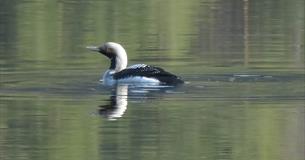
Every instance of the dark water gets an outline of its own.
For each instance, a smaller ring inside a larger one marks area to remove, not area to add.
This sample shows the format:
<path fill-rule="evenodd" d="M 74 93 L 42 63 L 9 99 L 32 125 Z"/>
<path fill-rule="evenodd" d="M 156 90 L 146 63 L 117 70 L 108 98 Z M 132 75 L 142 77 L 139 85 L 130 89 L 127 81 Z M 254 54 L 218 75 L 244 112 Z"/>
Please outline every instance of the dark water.
<path fill-rule="evenodd" d="M 221 160 L 303 160 L 305 147 L 305 123 L 304 14 L 304 0 L 237 1 L 231 0 L 222 1 L 212 0 L 165 1 L 146 0 L 124 1 L 69 0 L 65 1 L 38 0 L 0 1 L 0 5 L 0 137 L 0 160 L 39 160 L 43 159 L 58 160 L 80 160 L 151 159 L 196 160 L 200 159 Z M 97 81 L 109 64 L 105 57 L 87 51 L 84 46 L 98 44 L 108 41 L 120 42 L 128 50 L 129 64 L 144 63 L 159 66 L 182 77 L 188 83 L 177 88 L 167 88 L 120 86 L 110 88 L 104 87 Z"/>

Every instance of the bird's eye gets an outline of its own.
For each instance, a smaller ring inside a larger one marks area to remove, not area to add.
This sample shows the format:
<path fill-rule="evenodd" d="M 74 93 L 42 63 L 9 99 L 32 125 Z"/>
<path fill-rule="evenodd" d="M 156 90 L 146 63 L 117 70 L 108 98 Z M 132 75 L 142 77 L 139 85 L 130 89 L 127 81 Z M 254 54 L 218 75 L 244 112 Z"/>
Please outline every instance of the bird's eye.
<path fill-rule="evenodd" d="M 108 47 L 107 50 L 106 48 L 107 53 L 113 53 L 113 49 Z"/>

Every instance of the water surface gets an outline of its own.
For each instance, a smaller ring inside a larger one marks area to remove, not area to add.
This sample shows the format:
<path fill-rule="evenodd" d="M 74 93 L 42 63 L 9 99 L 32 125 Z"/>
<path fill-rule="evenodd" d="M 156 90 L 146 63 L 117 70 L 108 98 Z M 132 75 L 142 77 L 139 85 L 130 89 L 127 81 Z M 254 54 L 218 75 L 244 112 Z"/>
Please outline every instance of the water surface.
<path fill-rule="evenodd" d="M 304 0 L 239 1 L 198 0 L 180 1 L 157 1 L 153 0 L 117 1 L 74 0 L 60 1 L 42 0 L 44 1 L 23 0 L 19 1 L 3 1 L 0 9 L 0 160 L 35 160 L 48 159 L 52 160 L 109 159 L 167 159 L 196 160 L 200 159 L 251 160 L 304 160 L 305 140 L 305 102 L 304 35 Z M 130 64 L 144 63 L 159 66 L 182 77 L 187 82 L 181 87 L 148 87 L 124 86 L 104 87 L 99 82 L 99 78 L 108 67 L 109 63 L 105 57 L 86 50 L 85 46 L 100 44 L 107 41 L 120 42 L 127 50 Z"/>

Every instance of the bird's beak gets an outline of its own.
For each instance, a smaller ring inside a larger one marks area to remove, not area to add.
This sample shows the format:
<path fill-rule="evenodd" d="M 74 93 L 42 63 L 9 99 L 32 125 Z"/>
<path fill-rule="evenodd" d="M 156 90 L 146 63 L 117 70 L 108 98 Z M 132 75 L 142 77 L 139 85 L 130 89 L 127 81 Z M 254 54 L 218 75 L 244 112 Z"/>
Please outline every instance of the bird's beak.
<path fill-rule="evenodd" d="M 99 47 L 93 46 L 87 46 L 86 48 L 93 51 L 97 51 L 98 52 L 99 51 Z"/>

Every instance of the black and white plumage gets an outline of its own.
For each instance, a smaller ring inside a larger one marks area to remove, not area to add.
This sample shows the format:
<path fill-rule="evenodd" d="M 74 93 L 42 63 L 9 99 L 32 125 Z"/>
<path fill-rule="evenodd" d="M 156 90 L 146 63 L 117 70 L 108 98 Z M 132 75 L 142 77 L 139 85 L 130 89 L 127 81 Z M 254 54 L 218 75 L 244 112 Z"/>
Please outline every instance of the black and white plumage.
<path fill-rule="evenodd" d="M 161 68 L 148 65 L 144 64 L 138 64 L 127 67 L 127 61 L 128 61 L 126 52 L 124 48 L 120 44 L 112 42 L 108 42 L 98 47 L 92 46 L 86 47 L 91 50 L 96 51 L 101 53 L 110 59 L 111 63 L 109 69 L 104 73 L 102 81 L 106 85 L 112 85 L 118 83 L 142 83 L 157 84 L 176 85 L 184 82 L 177 76 L 170 73 L 166 71 Z"/>

